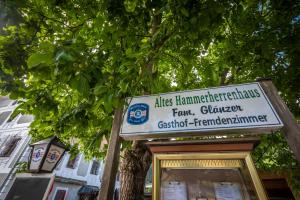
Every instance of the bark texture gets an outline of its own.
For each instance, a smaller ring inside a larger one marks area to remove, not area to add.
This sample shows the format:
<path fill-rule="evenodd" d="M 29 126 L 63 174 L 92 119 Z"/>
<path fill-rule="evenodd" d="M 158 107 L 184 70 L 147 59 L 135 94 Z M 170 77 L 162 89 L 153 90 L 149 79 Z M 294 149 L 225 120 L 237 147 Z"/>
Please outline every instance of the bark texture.
<path fill-rule="evenodd" d="M 144 200 L 144 193 L 145 179 L 146 175 L 151 163 L 152 157 L 151 153 L 148 148 L 143 141 L 135 141 L 132 149 L 129 149 L 124 152 L 124 156 L 121 163 L 120 168 L 121 188 L 119 200 Z"/>

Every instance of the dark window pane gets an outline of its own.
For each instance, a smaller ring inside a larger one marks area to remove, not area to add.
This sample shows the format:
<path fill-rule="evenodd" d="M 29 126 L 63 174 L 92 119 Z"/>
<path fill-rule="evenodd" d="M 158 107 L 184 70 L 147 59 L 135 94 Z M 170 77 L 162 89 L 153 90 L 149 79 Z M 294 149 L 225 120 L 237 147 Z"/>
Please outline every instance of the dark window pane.
<path fill-rule="evenodd" d="M 11 112 L 12 111 L 8 111 L 0 113 L 0 125 L 2 125 L 9 116 Z"/>
<path fill-rule="evenodd" d="M 69 159 L 66 167 L 69 168 L 74 169 L 76 166 L 77 162 L 79 158 L 79 157 L 78 153 L 75 157 L 70 156 L 70 158 Z"/>
<path fill-rule="evenodd" d="M 66 191 L 67 190 L 57 190 L 55 195 L 54 200 L 64 200 L 65 199 Z"/>
<path fill-rule="evenodd" d="M 90 174 L 98 175 L 99 167 L 100 166 L 99 162 L 94 160 L 92 164 L 92 168 L 91 169 Z"/>
<path fill-rule="evenodd" d="M 0 149 L 0 157 L 9 157 L 17 145 L 18 141 L 22 139 L 19 137 L 12 137 L 8 139 L 3 145 Z"/>
<path fill-rule="evenodd" d="M 20 101 L 16 100 L 12 103 L 12 106 L 18 104 L 19 102 Z"/>

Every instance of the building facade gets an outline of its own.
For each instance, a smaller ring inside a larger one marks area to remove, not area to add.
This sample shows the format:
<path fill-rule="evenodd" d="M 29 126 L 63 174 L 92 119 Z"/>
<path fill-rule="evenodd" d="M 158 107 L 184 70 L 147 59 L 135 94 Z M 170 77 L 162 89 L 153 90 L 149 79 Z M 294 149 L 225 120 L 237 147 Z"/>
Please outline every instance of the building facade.
<path fill-rule="evenodd" d="M 7 97 L 0 97 L 0 200 L 4 200 L 10 189 L 15 179 L 17 171 L 21 163 L 28 162 L 28 158 L 30 154 L 29 141 L 30 143 L 30 136 L 28 135 L 30 123 L 33 121 L 33 117 L 29 115 L 18 115 L 12 119 L 11 115 L 16 107 L 18 106 L 18 102 L 11 100 Z M 66 153 L 56 168 L 53 172 L 54 180 L 52 184 L 50 192 L 48 195 L 48 200 L 66 200 L 89 199 L 94 199 L 99 190 L 104 165 L 103 161 L 94 159 L 92 160 L 86 160 L 82 153 L 72 157 L 70 154 Z"/>
<path fill-rule="evenodd" d="M 70 154 L 66 153 L 55 170 L 54 172 L 55 178 L 53 186 L 51 191 L 49 195 L 49 200 L 59 200 L 63 199 L 67 200 L 88 199 L 92 199 L 98 194 L 100 183 L 101 185 L 100 179 L 102 175 L 104 165 L 103 162 L 95 159 L 91 160 L 86 160 L 83 154 L 79 154 L 73 157 Z"/>
<path fill-rule="evenodd" d="M 30 140 L 30 136 L 28 134 L 30 124 L 33 119 L 33 117 L 29 115 L 22 115 L 20 114 L 13 119 L 9 118 L 18 104 L 18 102 L 8 99 L 10 98 L 0 96 L 0 200 L 2 200 L 9 190 L 13 179 L 16 172 L 16 166 L 18 162 L 24 154 L 23 154 L 28 146 Z"/>

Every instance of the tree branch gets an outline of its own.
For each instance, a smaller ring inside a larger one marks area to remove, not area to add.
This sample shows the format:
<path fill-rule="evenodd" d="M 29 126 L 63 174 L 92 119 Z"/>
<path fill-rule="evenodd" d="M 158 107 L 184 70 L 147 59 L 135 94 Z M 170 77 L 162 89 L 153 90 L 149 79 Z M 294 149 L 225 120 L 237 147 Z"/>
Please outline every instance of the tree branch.
<path fill-rule="evenodd" d="M 163 52 L 164 54 L 170 57 L 176 59 L 183 67 L 184 65 L 184 63 L 178 58 L 177 57 L 170 54 L 166 52 Z"/>
<path fill-rule="evenodd" d="M 225 69 L 224 69 L 220 76 L 220 84 L 218 85 L 222 86 L 225 85 L 226 78 L 228 73 L 229 73 L 229 69 L 227 68 Z"/>
<path fill-rule="evenodd" d="M 76 29 L 82 26 L 89 20 L 93 19 L 93 17 L 90 17 L 86 19 L 82 22 L 76 25 L 70 26 L 66 24 L 66 22 L 58 20 L 59 19 L 49 17 L 44 14 L 41 12 L 36 12 L 37 14 L 41 16 L 42 19 L 45 19 L 56 22 L 65 26 L 65 28 L 72 29 L 70 30 L 75 29 Z M 32 10 L 33 12 L 35 11 L 33 10 Z"/>

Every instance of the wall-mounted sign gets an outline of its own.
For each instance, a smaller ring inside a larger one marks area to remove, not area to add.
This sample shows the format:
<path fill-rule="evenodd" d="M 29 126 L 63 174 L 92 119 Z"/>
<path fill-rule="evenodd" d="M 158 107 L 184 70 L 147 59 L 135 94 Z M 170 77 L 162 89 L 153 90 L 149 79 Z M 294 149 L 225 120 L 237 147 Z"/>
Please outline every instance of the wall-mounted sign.
<path fill-rule="evenodd" d="M 259 83 L 248 83 L 250 84 L 232 85 L 228 86 L 195 90 L 167 93 L 147 96 L 143 96 L 128 98 L 128 107 L 125 114 L 120 134 L 124 138 L 134 139 L 165 137 L 186 136 L 199 135 L 199 133 L 212 133 L 218 131 L 237 131 L 245 130 L 250 132 L 255 131 L 254 129 L 262 131 L 262 129 L 267 131 L 276 129 L 283 126 L 281 121 Z"/>
<path fill-rule="evenodd" d="M 64 154 L 67 149 L 66 145 L 61 142 L 56 136 L 54 136 L 37 142 L 30 145 L 30 146 L 34 148 L 32 149 L 30 158 L 29 163 L 29 171 L 34 173 L 45 172 L 52 172 Z"/>
<path fill-rule="evenodd" d="M 49 150 L 43 166 L 42 165 L 42 170 L 51 171 L 54 167 L 60 158 L 63 154 L 64 153 L 64 149 L 60 147 L 53 145 L 52 144 Z"/>
<path fill-rule="evenodd" d="M 33 150 L 31 157 L 32 162 L 30 164 L 30 168 L 33 170 L 38 170 L 40 165 L 42 161 L 42 159 L 45 153 L 47 146 L 46 144 L 39 144 L 41 145 L 36 145 Z"/>
<path fill-rule="evenodd" d="M 42 158 L 45 151 L 45 148 L 43 147 L 38 147 L 34 149 L 32 156 L 32 161 L 35 162 L 39 162 Z"/>

